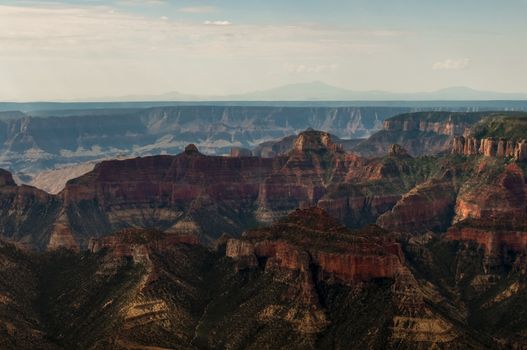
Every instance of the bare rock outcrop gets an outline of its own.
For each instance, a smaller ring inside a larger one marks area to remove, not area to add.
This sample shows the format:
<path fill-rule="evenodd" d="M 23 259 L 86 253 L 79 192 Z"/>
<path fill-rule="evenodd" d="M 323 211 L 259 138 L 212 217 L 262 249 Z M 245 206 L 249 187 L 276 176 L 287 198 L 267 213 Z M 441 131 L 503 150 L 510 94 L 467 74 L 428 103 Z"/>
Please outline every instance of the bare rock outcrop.
<path fill-rule="evenodd" d="M 497 138 L 487 137 L 482 139 L 478 139 L 471 136 L 455 136 L 452 142 L 451 153 L 454 154 L 469 156 L 474 155 L 483 155 L 488 157 L 505 158 L 512 158 L 518 161 L 523 161 L 527 160 L 527 140 L 521 140 L 517 141 L 504 138 L 495 139 Z"/>

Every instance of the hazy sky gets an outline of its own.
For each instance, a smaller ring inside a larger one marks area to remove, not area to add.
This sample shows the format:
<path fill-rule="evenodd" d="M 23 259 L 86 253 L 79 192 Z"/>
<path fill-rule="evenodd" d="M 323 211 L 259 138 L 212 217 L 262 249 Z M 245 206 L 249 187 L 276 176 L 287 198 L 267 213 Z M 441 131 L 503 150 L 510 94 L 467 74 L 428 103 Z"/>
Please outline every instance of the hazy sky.
<path fill-rule="evenodd" d="M 181 1 L 177 0 L 45 1 L 0 0 L 0 100 L 48 100 L 120 96 L 132 94 L 157 94 L 173 91 L 201 95 L 232 94 L 265 89 L 285 84 L 320 80 L 336 86 L 357 90 L 385 90 L 397 92 L 428 91 L 453 86 L 466 86 L 478 89 L 508 92 L 527 92 L 527 0 L 227 0 Z"/>

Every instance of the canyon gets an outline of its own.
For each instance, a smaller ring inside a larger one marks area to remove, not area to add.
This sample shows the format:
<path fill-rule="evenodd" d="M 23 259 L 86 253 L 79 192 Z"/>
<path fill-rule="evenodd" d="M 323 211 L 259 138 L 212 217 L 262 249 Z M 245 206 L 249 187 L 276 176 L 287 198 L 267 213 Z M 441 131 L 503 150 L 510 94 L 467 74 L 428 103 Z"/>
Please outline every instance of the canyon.
<path fill-rule="evenodd" d="M 188 144 L 180 154 L 102 161 L 85 174 L 68 181 L 64 189 L 55 195 L 27 185 L 17 185 L 11 172 L 0 170 L 0 347 L 49 349 L 72 348 L 101 349 L 170 348 L 309 348 L 499 349 L 520 348 L 527 342 L 527 319 L 524 312 L 527 299 L 527 165 L 521 154 L 523 117 L 506 113 L 437 113 L 404 114 L 385 121 L 385 132 L 401 133 L 401 143 L 387 145 L 385 137 L 372 150 L 383 155 L 367 157 L 352 150 L 363 142 L 375 142 L 375 135 L 350 147 L 328 132 L 307 129 L 277 146 L 267 145 L 268 156 L 255 156 L 246 149 L 234 149 L 230 156 L 205 155 L 196 144 Z M 480 151 L 473 140 L 501 139 L 515 141 L 489 147 L 497 152 Z"/>
<path fill-rule="evenodd" d="M 181 152 L 188 143 L 195 143 L 203 153 L 211 155 L 227 155 L 232 147 L 242 147 L 251 149 L 261 143 L 301 132 L 309 127 L 329 132 L 344 139 L 363 138 L 380 129 L 384 120 L 404 111 L 410 111 L 408 107 L 350 107 L 316 106 L 311 107 L 289 106 L 232 106 L 198 105 L 169 106 L 145 108 L 109 108 L 54 110 L 50 107 L 46 110 L 22 112 L 3 112 L 0 116 L 0 167 L 8 169 L 28 184 L 37 173 L 87 162 L 114 158 L 144 156 L 166 153 L 173 154 Z"/>

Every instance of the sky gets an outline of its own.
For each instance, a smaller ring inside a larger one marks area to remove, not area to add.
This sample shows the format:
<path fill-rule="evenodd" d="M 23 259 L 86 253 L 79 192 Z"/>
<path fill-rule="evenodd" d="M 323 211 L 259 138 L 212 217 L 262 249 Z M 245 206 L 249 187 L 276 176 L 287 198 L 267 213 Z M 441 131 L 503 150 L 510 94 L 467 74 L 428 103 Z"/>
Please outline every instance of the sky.
<path fill-rule="evenodd" d="M 122 0 L 48 1 L 0 0 L 0 101 L 70 100 L 107 98 L 131 95 L 155 95 L 174 91 L 202 96 L 227 95 L 267 89 L 287 84 L 316 81 L 357 91 L 381 90 L 395 92 L 422 92 L 457 86 L 502 92 L 527 92 L 527 0 L 202 0 Z"/>

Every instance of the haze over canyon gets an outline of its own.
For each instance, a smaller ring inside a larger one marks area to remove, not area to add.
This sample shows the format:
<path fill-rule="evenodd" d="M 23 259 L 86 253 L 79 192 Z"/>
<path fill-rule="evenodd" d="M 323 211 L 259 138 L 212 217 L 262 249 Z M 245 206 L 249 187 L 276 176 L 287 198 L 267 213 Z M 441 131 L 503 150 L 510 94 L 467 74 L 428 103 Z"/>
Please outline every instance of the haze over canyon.
<path fill-rule="evenodd" d="M 0 0 L 0 350 L 429 350 L 527 350 L 527 44 L 527 0 L 396 1 L 378 0 L 219 0 L 41 0 Z"/>

